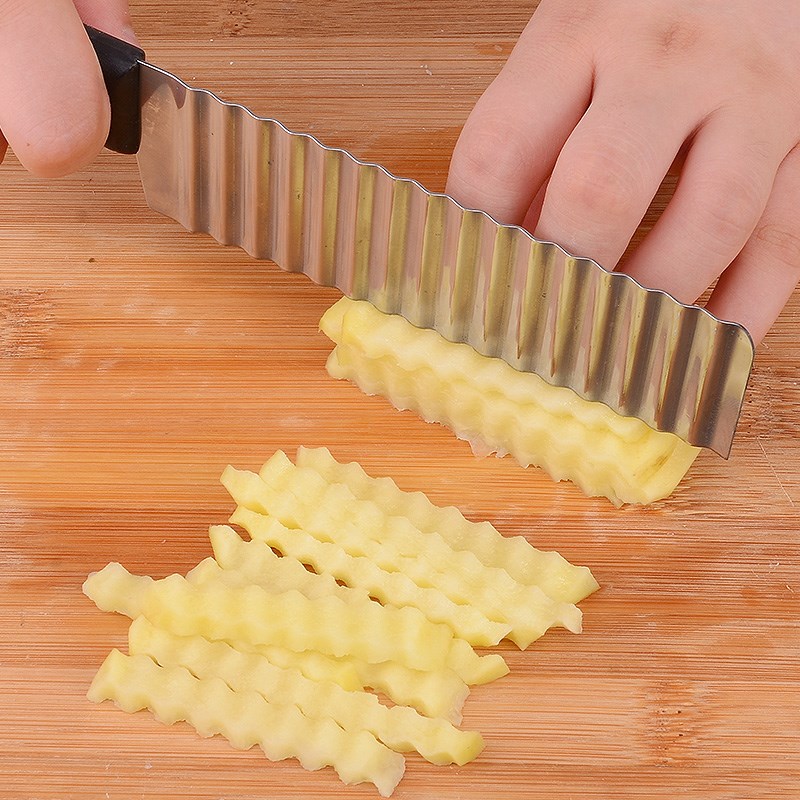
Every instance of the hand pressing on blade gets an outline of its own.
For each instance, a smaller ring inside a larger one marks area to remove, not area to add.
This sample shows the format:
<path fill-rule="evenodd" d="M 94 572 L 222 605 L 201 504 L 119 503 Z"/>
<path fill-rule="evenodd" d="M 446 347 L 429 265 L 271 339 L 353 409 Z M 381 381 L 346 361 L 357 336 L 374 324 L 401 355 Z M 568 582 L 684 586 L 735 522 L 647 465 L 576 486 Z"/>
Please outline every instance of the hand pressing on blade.
<path fill-rule="evenodd" d="M 470 114 L 453 154 L 447 191 L 467 207 L 484 209 L 501 222 L 524 225 L 538 237 L 557 242 L 575 255 L 590 256 L 609 269 L 617 265 L 667 172 L 674 164 L 681 169 L 675 194 L 653 228 L 621 268 L 644 285 L 669 292 L 682 302 L 693 302 L 719 278 L 707 308 L 718 316 L 742 323 L 759 342 L 779 314 L 800 277 L 800 8 L 796 0 L 580 0 L 542 0 L 505 66 Z"/>
<path fill-rule="evenodd" d="M 135 41 L 125 0 L 0 0 L 0 162 L 9 144 L 24 167 L 39 177 L 59 177 L 81 169 L 91 161 L 104 146 L 110 123 L 110 110 L 99 64 L 83 26 L 84 22 L 128 41 Z"/>

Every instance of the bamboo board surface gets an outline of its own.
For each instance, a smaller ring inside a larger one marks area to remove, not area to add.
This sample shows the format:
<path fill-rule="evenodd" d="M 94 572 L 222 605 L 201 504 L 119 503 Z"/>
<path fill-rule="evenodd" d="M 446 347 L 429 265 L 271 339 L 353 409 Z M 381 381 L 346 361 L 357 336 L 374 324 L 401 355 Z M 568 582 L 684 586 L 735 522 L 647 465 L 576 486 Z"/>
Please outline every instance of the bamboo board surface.
<path fill-rule="evenodd" d="M 179 227 L 146 208 L 133 159 L 105 154 L 79 175 L 51 184 L 33 180 L 10 157 L 0 173 L 0 800 L 375 798 L 372 787 L 343 787 L 330 769 L 309 775 L 296 762 L 268 763 L 258 751 L 236 752 L 220 739 L 200 740 L 184 723 L 166 730 L 147 714 L 130 715 L 84 700 L 92 674 L 112 646 L 125 646 L 126 620 L 98 612 L 79 590 L 85 575 L 113 559 L 157 577 L 187 569 L 209 554 L 207 526 L 225 521 L 233 506 L 217 480 L 226 463 L 254 470 L 277 448 L 319 445 L 466 513 L 592 568 L 603 589 L 584 603 L 585 633 L 552 632 L 524 653 L 503 646 L 512 674 L 473 692 L 465 707 L 465 725 L 483 731 L 488 747 L 478 761 L 463 768 L 440 768 L 411 757 L 397 799 L 531 798 L 734 800 L 800 797 L 800 297 L 797 293 L 759 351 L 744 414 L 730 462 L 705 452 L 673 498 L 652 508 L 619 510 L 506 460 L 476 458 L 446 431 L 327 377 L 323 366 L 329 348 L 316 323 L 337 295 Z M 498 70 L 533 8 L 534 3 L 313 1 L 221 0 L 133 0 L 134 18 L 150 60 L 220 94 L 441 191 L 455 138 L 472 104 Z"/>

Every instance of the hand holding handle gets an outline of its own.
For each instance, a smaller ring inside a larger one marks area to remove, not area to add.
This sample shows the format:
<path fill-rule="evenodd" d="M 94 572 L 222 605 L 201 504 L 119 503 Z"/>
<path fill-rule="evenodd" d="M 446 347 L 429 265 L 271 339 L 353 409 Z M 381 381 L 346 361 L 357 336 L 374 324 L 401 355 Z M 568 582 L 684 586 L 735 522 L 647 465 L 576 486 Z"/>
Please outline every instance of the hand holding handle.
<path fill-rule="evenodd" d="M 111 104 L 111 125 L 106 147 L 111 150 L 121 153 L 134 154 L 139 148 L 141 133 L 139 86 L 139 66 L 146 56 L 140 48 L 95 29 L 89 26 L 85 26 L 90 40 L 96 52 L 99 61 Z"/>

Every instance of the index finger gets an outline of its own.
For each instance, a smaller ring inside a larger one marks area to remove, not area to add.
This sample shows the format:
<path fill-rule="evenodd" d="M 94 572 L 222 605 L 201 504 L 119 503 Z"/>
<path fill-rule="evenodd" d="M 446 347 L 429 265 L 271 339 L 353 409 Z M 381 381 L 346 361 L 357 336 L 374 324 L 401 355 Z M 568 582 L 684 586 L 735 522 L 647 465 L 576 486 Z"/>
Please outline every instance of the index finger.
<path fill-rule="evenodd" d="M 101 149 L 107 136 L 110 118 L 109 105 L 99 65 L 78 13 L 71 0 L 5 0 L 0 21 L 0 130 L 22 164 L 39 177 L 57 177 L 85 166 Z"/>
<path fill-rule="evenodd" d="M 537 10 L 500 73 L 478 101 L 466 122 L 453 152 L 446 191 L 467 208 L 484 210 L 501 223 L 521 224 L 534 198 L 551 172 L 562 145 L 585 111 L 591 97 L 593 68 L 590 51 L 563 34 L 564 21 L 558 21 L 545 7 Z"/>

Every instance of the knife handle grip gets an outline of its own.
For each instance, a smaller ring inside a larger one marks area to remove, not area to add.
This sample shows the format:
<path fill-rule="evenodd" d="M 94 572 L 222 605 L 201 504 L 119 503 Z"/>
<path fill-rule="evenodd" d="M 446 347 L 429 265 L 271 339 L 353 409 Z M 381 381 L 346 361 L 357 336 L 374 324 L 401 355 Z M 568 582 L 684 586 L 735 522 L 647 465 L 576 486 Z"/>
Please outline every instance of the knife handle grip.
<path fill-rule="evenodd" d="M 111 124 L 108 138 L 105 145 L 108 149 L 121 153 L 132 154 L 138 152 L 141 136 L 141 125 L 139 83 L 139 66 L 146 56 L 140 48 L 91 27 L 85 26 L 88 35 L 97 55 L 109 97 L 111 108 Z"/>

